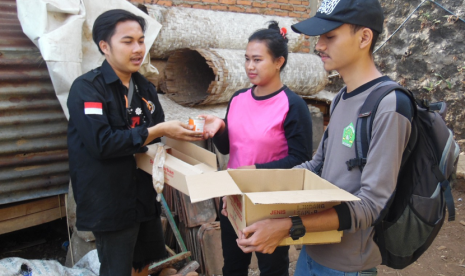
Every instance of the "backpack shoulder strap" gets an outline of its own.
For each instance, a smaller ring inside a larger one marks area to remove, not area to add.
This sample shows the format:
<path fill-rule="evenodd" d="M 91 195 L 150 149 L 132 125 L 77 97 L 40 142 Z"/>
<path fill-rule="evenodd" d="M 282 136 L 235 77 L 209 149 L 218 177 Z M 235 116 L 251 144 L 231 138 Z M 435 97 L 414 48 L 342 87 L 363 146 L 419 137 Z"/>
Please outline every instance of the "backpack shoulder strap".
<path fill-rule="evenodd" d="M 371 140 L 373 122 L 380 102 L 385 96 L 395 90 L 402 91 L 411 99 L 412 103 L 416 103 L 412 93 L 408 90 L 394 82 L 389 82 L 386 84 L 382 84 L 371 92 L 368 96 L 361 108 L 359 114 L 356 125 L 355 149 L 356 153 L 356 157 L 345 162 L 349 171 L 350 170 L 355 167 L 359 167 L 362 171 L 365 165 L 368 151 Z M 416 109 L 413 110 L 416 114 Z"/>
<path fill-rule="evenodd" d="M 342 96 L 343 92 L 339 92 L 339 94 L 338 92 L 332 101 L 332 106 L 330 110 L 330 114 L 331 116 L 335 108 L 340 100 Z"/>
<path fill-rule="evenodd" d="M 322 139 L 322 160 L 315 168 L 314 174 L 315 173 L 320 176 L 321 176 L 322 171 L 325 159 L 325 153 L 324 142 L 328 137 L 328 128 L 325 129 Z M 332 105 L 330 111 L 330 115 L 332 114 L 336 106 L 340 100 L 342 96 L 343 93 L 342 92 L 338 92 L 332 101 Z"/>

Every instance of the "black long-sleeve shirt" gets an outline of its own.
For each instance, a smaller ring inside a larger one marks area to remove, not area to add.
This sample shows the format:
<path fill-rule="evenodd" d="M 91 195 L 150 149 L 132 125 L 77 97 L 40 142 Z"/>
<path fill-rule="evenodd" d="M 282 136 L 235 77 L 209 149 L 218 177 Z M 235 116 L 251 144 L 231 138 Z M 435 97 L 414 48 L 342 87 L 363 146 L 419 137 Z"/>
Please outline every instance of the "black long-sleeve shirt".
<path fill-rule="evenodd" d="M 77 205 L 77 229 L 87 231 L 111 231 L 125 228 L 135 223 L 153 218 L 159 214 L 159 204 L 155 201 L 156 193 L 153 187 L 150 175 L 137 169 L 133 154 L 145 151 L 144 143 L 149 134 L 147 128 L 164 121 L 164 114 L 158 99 L 154 85 L 149 82 L 139 73 L 132 74 L 132 79 L 136 86 L 131 106 L 141 115 L 135 119 L 127 109 L 125 97 L 129 90 L 124 86 L 107 61 L 103 61 L 102 66 L 87 73 L 76 79 L 71 87 L 67 103 L 70 116 L 68 127 L 68 142 L 70 173 L 74 194 Z"/>

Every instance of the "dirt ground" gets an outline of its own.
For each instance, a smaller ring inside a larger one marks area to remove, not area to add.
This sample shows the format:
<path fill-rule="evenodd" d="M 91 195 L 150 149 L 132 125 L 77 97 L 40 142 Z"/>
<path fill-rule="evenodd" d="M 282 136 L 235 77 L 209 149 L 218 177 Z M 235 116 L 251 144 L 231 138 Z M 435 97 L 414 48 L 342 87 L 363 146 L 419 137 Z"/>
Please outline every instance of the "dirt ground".
<path fill-rule="evenodd" d="M 454 189 L 453 193 L 456 206 L 456 221 L 445 223 L 436 239 L 426 253 L 421 256 L 417 262 L 402 270 L 395 270 L 382 266 L 378 266 L 379 276 L 465 276 L 465 201 L 465 189 Z M 35 259 L 56 260 L 62 264 L 64 264 L 66 256 L 66 247 L 62 244 L 68 240 L 66 222 L 63 218 L 52 222 L 6 234 L 0 235 L 0 259 L 11 257 L 18 257 L 28 259 Z M 294 274 L 295 266 L 295 262 L 290 263 L 290 276 Z M 251 270 L 249 275 L 259 275 L 258 271 Z"/>

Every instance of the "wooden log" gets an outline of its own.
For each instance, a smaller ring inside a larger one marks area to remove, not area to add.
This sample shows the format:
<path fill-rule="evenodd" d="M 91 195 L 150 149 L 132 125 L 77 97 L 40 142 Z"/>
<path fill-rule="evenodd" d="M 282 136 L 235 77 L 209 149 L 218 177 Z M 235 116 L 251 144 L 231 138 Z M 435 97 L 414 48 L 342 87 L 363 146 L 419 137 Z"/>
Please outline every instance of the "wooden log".
<path fill-rule="evenodd" d="M 226 103 L 237 90 L 252 86 L 245 72 L 244 65 L 244 50 L 212 49 L 183 49 L 175 51 L 168 59 L 165 71 L 166 96 L 179 104 L 187 106 Z M 302 96 L 311 96 L 324 89 L 327 82 L 327 74 L 319 57 L 313 54 L 289 53 L 286 66 L 281 73 L 281 81 L 296 93 Z"/>
<path fill-rule="evenodd" d="M 146 5 L 150 16 L 160 22 L 163 26 L 150 50 L 151 57 L 159 59 L 167 58 L 172 52 L 179 49 L 192 47 L 201 48 L 216 48 L 239 49 L 245 49 L 249 37 L 256 29 L 268 27 L 268 22 L 274 20 L 279 22 L 280 27 L 285 27 L 289 31 L 287 35 L 288 41 L 288 47 L 291 52 L 299 52 L 304 45 L 305 40 L 304 35 L 298 34 L 291 31 L 291 25 L 299 22 L 296 18 L 286 17 L 230 12 L 206 10 L 178 7 L 165 7 L 158 5 Z"/>

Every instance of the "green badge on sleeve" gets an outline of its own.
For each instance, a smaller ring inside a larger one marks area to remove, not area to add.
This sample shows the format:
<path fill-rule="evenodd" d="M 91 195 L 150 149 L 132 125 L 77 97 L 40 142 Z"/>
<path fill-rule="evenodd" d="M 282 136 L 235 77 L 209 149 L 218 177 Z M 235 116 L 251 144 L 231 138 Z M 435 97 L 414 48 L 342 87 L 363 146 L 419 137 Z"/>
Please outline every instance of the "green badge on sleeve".
<path fill-rule="evenodd" d="M 346 127 L 344 128 L 342 142 L 343 145 L 348 147 L 351 148 L 354 142 L 355 138 L 355 129 L 353 123 L 351 123 Z"/>

